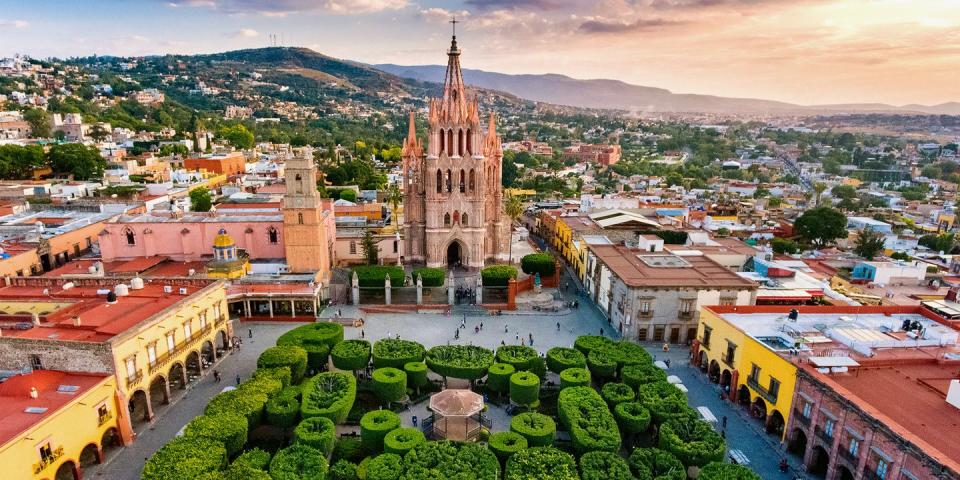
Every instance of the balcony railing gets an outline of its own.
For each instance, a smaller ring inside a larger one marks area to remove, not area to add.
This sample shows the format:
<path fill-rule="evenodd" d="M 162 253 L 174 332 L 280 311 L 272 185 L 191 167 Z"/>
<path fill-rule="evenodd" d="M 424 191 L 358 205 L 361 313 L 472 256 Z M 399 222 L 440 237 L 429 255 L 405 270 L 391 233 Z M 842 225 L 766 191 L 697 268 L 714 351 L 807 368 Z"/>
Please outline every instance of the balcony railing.
<path fill-rule="evenodd" d="M 818 425 L 815 429 L 815 435 L 829 444 L 832 444 L 833 440 L 832 434 L 828 433 L 820 427 Z"/>
<path fill-rule="evenodd" d="M 793 412 L 794 417 L 797 421 L 803 425 L 808 426 L 810 425 L 811 419 L 808 417 L 804 416 L 803 411 L 799 409 L 794 409 L 794 414 Z"/>
<path fill-rule="evenodd" d="M 756 378 L 752 377 L 748 377 L 747 382 L 748 386 L 755 390 L 763 398 L 773 404 L 776 404 L 778 396 L 768 391 L 765 387 L 761 386 Z"/>
<path fill-rule="evenodd" d="M 106 423 L 113 418 L 113 413 L 108 411 L 104 414 L 100 415 L 98 415 L 98 426 L 102 426 Z"/>
<path fill-rule="evenodd" d="M 722 361 L 729 366 L 732 367 L 734 362 L 735 356 L 728 353 L 724 353 L 721 357 Z"/>
<path fill-rule="evenodd" d="M 152 374 L 160 370 L 170 363 L 175 357 L 204 340 L 205 336 L 214 329 L 209 323 L 198 331 L 191 334 L 191 337 L 176 345 L 173 350 L 169 350 L 157 358 L 148 368 L 148 374 Z"/>
<path fill-rule="evenodd" d="M 53 464 L 64 455 L 64 450 L 62 446 L 61 446 L 51 452 L 51 454 L 41 458 L 40 462 L 33 464 L 34 475 L 39 475 L 44 469 Z"/>
<path fill-rule="evenodd" d="M 855 469 L 858 464 L 859 458 L 858 454 L 851 453 L 849 448 L 842 448 L 842 447 L 838 449 L 838 453 L 841 458 L 849 462 L 850 465 Z"/>
<path fill-rule="evenodd" d="M 225 315 L 221 315 L 221 316 L 215 319 L 215 326 L 218 327 L 222 326 L 226 321 L 227 320 L 227 316 Z"/>
<path fill-rule="evenodd" d="M 142 369 L 137 369 L 133 376 L 128 376 L 127 381 L 127 385 L 128 389 L 129 389 L 136 385 L 140 383 L 143 378 L 143 373 Z"/>

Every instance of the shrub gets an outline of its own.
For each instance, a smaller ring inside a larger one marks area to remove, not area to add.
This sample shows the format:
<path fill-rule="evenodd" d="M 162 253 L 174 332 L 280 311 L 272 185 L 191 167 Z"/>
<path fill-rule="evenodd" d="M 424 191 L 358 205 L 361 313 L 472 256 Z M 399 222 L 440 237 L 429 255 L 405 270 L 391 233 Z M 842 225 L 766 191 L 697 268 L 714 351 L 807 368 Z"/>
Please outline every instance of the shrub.
<path fill-rule="evenodd" d="M 213 472 L 221 469 L 226 465 L 227 457 L 227 451 L 222 443 L 212 439 L 203 437 L 188 437 L 184 436 L 175 438 L 161 448 L 151 456 L 144 466 L 141 477 L 144 480 L 180 480 L 186 478 L 193 478 L 209 472 Z"/>
<path fill-rule="evenodd" d="M 385 436 L 391 431 L 400 427 L 400 418 L 398 414 L 388 410 L 375 410 L 365 413 L 360 421 L 361 437 L 362 446 L 370 451 L 379 452 L 383 450 Z"/>
<path fill-rule="evenodd" d="M 507 462 L 504 480 L 579 480 L 576 464 L 573 456 L 552 447 L 538 447 L 521 450 L 513 454 Z"/>
<path fill-rule="evenodd" d="M 487 378 L 487 387 L 491 390 L 498 393 L 504 393 L 509 391 L 510 387 L 510 378 L 517 370 L 511 365 L 503 363 L 495 363 L 488 369 Z"/>
<path fill-rule="evenodd" d="M 277 341 L 277 345 L 297 345 L 307 351 L 309 368 L 314 371 L 320 370 L 327 362 L 327 357 L 332 347 L 343 340 L 343 326 L 339 324 L 330 322 L 314 322 L 291 330 L 281 335 Z"/>
<path fill-rule="evenodd" d="M 199 437 L 211 439 L 220 442 L 226 447 L 228 457 L 232 457 L 241 452 L 247 441 L 248 431 L 248 424 L 245 417 L 236 413 L 220 413 L 216 415 L 202 415 L 194 418 L 185 426 L 184 437 Z"/>
<path fill-rule="evenodd" d="M 633 451 L 629 458 L 629 464 L 637 480 L 687 480 L 687 473 L 686 469 L 680 461 L 670 453 L 657 448 L 638 448 Z"/>
<path fill-rule="evenodd" d="M 332 453 L 336 439 L 336 428 L 332 421 L 325 417 L 313 417 L 302 420 L 294 430 L 294 443 L 302 444 L 317 449 L 327 457 Z"/>
<path fill-rule="evenodd" d="M 373 347 L 372 358 L 373 356 L 373 367 L 378 368 L 389 367 L 401 369 L 409 362 L 418 362 L 423 361 L 425 354 L 425 348 L 419 343 L 407 340 L 393 339 L 384 339 L 376 342 Z"/>
<path fill-rule="evenodd" d="M 667 380 L 666 372 L 652 364 L 640 363 L 641 364 L 629 365 L 624 367 L 621 372 L 621 380 L 632 388 L 637 389 L 641 385 L 654 382 Z"/>
<path fill-rule="evenodd" d="M 232 462 L 232 466 L 244 466 L 259 470 L 266 470 L 269 466 L 271 457 L 270 453 L 255 447 L 254 449 L 245 451 L 241 454 Z"/>
<path fill-rule="evenodd" d="M 307 363 L 307 352 L 301 347 L 294 345 L 286 345 L 272 347 L 267 349 L 262 352 L 257 361 L 257 368 L 269 368 L 288 367 L 291 373 L 291 383 L 298 384 L 301 382 L 306 371 Z"/>
<path fill-rule="evenodd" d="M 601 390 L 601 396 L 612 409 L 617 405 L 624 402 L 631 402 L 635 397 L 634 389 L 623 383 L 606 383 Z"/>
<path fill-rule="evenodd" d="M 642 385 L 638 388 L 637 400 L 650 411 L 652 422 L 660 424 L 669 419 L 690 416 L 694 416 L 692 409 L 688 406 L 685 395 L 676 386 L 665 381 L 656 382 Z"/>
<path fill-rule="evenodd" d="M 706 465 L 699 470 L 698 480 L 761 480 L 761 477 L 750 469 L 746 467 L 739 465 L 728 464 L 719 462 L 714 462 Z"/>
<path fill-rule="evenodd" d="M 403 460 L 399 455 L 390 453 L 383 453 L 372 459 L 367 466 L 367 473 L 366 480 L 395 480 L 399 478 L 403 470 Z"/>
<path fill-rule="evenodd" d="M 257 368 L 252 375 L 252 379 L 258 380 L 262 378 L 274 379 L 280 382 L 282 388 L 286 388 L 290 386 L 292 381 L 292 376 L 290 368 L 286 367 L 277 367 L 275 368 Z"/>
<path fill-rule="evenodd" d="M 242 415 L 247 419 L 248 425 L 248 431 L 253 429 L 260 425 L 262 418 L 265 405 L 268 399 L 267 395 L 260 393 L 247 393 L 240 389 L 221 393 L 213 397 L 208 403 L 203 414 L 214 416 L 222 413 L 227 414 L 237 413 Z"/>
<path fill-rule="evenodd" d="M 332 459 L 336 460 L 343 459 L 357 463 L 366 457 L 367 453 L 363 448 L 359 436 L 341 436 L 335 444 Z"/>
<path fill-rule="evenodd" d="M 418 429 L 411 427 L 404 427 L 391 430 L 384 438 L 384 452 L 388 453 L 392 453 L 403 456 L 417 445 L 426 441 L 424 434 Z"/>
<path fill-rule="evenodd" d="M 521 258 L 521 268 L 523 272 L 532 275 L 539 273 L 542 277 L 551 276 L 555 273 L 556 265 L 553 257 L 547 253 L 535 253 L 526 255 Z"/>
<path fill-rule="evenodd" d="M 496 362 L 501 363 L 510 364 L 518 371 L 530 371 L 535 369 L 540 359 L 539 354 L 534 348 L 527 346 L 509 345 L 499 347 L 496 352 L 495 358 Z"/>
<path fill-rule="evenodd" d="M 496 456 L 502 462 L 506 462 L 511 455 L 517 452 L 528 448 L 528 443 L 526 438 L 518 433 L 511 431 L 500 431 L 492 434 L 489 438 L 488 443 L 488 447 Z"/>
<path fill-rule="evenodd" d="M 606 351 L 602 349 L 598 349 L 590 352 L 587 358 L 588 368 L 593 375 L 602 378 L 611 378 L 615 376 L 617 371 L 617 363 L 616 358 L 611 355 Z"/>
<path fill-rule="evenodd" d="M 591 382 L 591 378 L 590 371 L 584 368 L 571 368 L 564 370 L 560 373 L 561 389 L 564 389 L 569 387 L 590 386 Z"/>
<path fill-rule="evenodd" d="M 546 356 L 546 361 L 548 369 L 553 372 L 559 374 L 569 368 L 586 368 L 586 357 L 579 351 L 573 348 L 559 347 L 555 347 L 548 350 Z"/>
<path fill-rule="evenodd" d="M 615 453 L 602 451 L 595 451 L 584 454 L 580 459 L 581 480 L 634 480 L 628 463 L 621 457 Z"/>
<path fill-rule="evenodd" d="M 614 416 L 620 428 L 627 433 L 636 434 L 646 431 L 651 422 L 651 415 L 648 409 L 638 402 L 624 402 L 616 405 L 614 409 Z"/>
<path fill-rule="evenodd" d="M 414 362 L 408 362 L 403 366 L 403 370 L 406 374 L 407 378 L 407 384 L 408 388 L 420 390 L 419 389 L 425 386 L 429 383 L 428 374 L 428 369 L 425 363 L 418 361 Z"/>
<path fill-rule="evenodd" d="M 606 346 L 614 342 L 606 337 L 589 335 L 587 336 L 581 336 L 576 339 L 574 344 L 574 348 L 582 353 L 587 357 L 592 350 Z"/>
<path fill-rule="evenodd" d="M 196 477 L 196 480 L 272 480 L 271 476 L 264 470 L 252 468 L 244 465 L 232 465 L 223 471 L 209 472 Z"/>
<path fill-rule="evenodd" d="M 423 287 L 438 287 L 443 286 L 445 279 L 445 271 L 440 268 L 422 268 L 412 271 L 412 278 L 416 281 L 417 276 L 420 275 Z"/>
<path fill-rule="evenodd" d="M 266 407 L 266 414 L 268 423 L 277 427 L 284 428 L 292 427 L 297 424 L 297 419 L 300 409 L 300 401 L 294 396 L 285 395 L 281 393 L 267 402 Z"/>
<path fill-rule="evenodd" d="M 686 466 L 702 466 L 712 462 L 719 462 L 723 460 L 726 452 L 726 442 L 706 421 L 683 418 L 666 420 L 661 426 L 659 432 L 659 447 L 671 453 Z"/>
<path fill-rule="evenodd" d="M 484 376 L 489 368 L 493 363 L 494 355 L 492 351 L 478 346 L 456 345 L 445 345 L 431 348 L 427 353 L 426 363 L 431 370 L 442 376 L 462 379 L 475 380 Z"/>
<path fill-rule="evenodd" d="M 553 445 L 556 433 L 556 424 L 552 418 L 543 414 L 532 412 L 527 412 L 516 415 L 511 419 L 510 426 L 510 431 L 514 432 L 524 437 L 530 447 L 540 447 Z"/>
<path fill-rule="evenodd" d="M 300 444 L 294 444 L 277 452 L 270 464 L 269 472 L 273 480 L 326 480 L 328 465 L 327 460 L 321 452 L 311 447 Z"/>
<path fill-rule="evenodd" d="M 446 441 L 433 441 L 420 443 L 404 456 L 405 472 L 401 480 L 452 479 L 495 480 L 499 478 L 500 466 L 496 456 L 486 448 L 476 443 L 465 443 Z"/>
<path fill-rule="evenodd" d="M 353 271 L 357 276 L 360 287 L 369 288 L 385 288 L 385 276 L 389 275 L 392 287 L 399 287 L 403 286 L 404 278 L 404 271 L 402 267 L 392 266 L 364 265 L 355 267 Z"/>
<path fill-rule="evenodd" d="M 319 416 L 327 417 L 336 424 L 342 423 L 346 420 L 356 398 L 356 378 L 351 374 L 340 372 L 324 372 L 304 382 L 301 415 L 304 419 Z"/>
<path fill-rule="evenodd" d="M 275 397 L 283 397 L 294 398 L 298 400 L 302 398 L 302 391 L 301 387 L 295 386 L 290 386 L 282 389 Z"/>
<path fill-rule="evenodd" d="M 237 390 L 244 394 L 251 395 L 262 394 L 270 398 L 279 394 L 283 387 L 282 381 L 274 376 L 270 375 L 262 374 L 242 383 Z"/>
<path fill-rule="evenodd" d="M 597 450 L 615 452 L 619 450 L 621 440 L 618 426 L 604 401 L 596 391 L 589 387 L 572 387 L 561 390 L 558 402 L 558 416 L 562 424 L 569 430 L 571 439 L 575 450 L 580 453 Z"/>
<path fill-rule="evenodd" d="M 335 345 L 331 350 L 330 355 L 333 365 L 338 369 L 350 371 L 356 371 L 364 369 L 368 366 L 371 355 L 371 346 L 369 342 L 365 340 L 346 340 Z"/>
<path fill-rule="evenodd" d="M 510 399 L 515 403 L 519 405 L 531 405 L 539 400 L 540 379 L 535 374 L 528 372 L 517 372 L 510 376 Z"/>
<path fill-rule="evenodd" d="M 510 279 L 517 279 L 517 272 L 516 268 L 508 265 L 494 265 L 482 269 L 481 271 L 482 285 L 488 287 L 504 287 L 508 285 Z"/>
<path fill-rule="evenodd" d="M 329 468 L 329 476 L 330 480 L 359 480 L 357 474 L 357 465 L 347 460 L 338 460 Z"/>
<path fill-rule="evenodd" d="M 401 400 L 406 396 L 406 386 L 407 382 L 406 373 L 402 370 L 389 367 L 374 369 L 372 376 L 372 387 L 375 394 L 381 402 L 387 404 Z"/>

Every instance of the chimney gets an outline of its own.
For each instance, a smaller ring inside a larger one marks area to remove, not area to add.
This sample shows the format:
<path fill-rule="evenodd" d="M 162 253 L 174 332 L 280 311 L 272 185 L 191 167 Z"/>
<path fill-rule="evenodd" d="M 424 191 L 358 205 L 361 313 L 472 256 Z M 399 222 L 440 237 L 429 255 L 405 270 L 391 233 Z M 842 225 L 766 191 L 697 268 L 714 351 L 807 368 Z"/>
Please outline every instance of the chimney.
<path fill-rule="evenodd" d="M 82 324 L 81 320 L 79 316 L 75 316 L 72 318 L 72 322 L 74 326 L 81 326 Z"/>
<path fill-rule="evenodd" d="M 31 387 L 30 392 L 29 394 L 32 399 L 34 399 L 38 398 L 38 391 L 35 387 Z"/>

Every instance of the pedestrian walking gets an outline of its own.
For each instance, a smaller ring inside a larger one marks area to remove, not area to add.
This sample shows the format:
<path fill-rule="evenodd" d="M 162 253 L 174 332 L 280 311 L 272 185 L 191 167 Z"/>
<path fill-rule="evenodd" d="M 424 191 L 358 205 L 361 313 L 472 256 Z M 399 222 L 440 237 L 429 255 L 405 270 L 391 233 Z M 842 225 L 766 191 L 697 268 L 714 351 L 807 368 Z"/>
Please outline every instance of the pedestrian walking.
<path fill-rule="evenodd" d="M 253 335 L 252 328 L 250 329 L 248 329 L 248 337 L 252 339 L 253 337 Z"/>
<path fill-rule="evenodd" d="M 475 334 L 478 334 L 480 330 L 479 326 L 475 326 Z"/>
<path fill-rule="evenodd" d="M 668 358 L 667 357 L 664 361 L 664 362 L 668 369 L 669 367 L 670 369 L 671 360 Z"/>
<path fill-rule="evenodd" d="M 561 326 L 560 322 L 557 322 L 556 324 L 557 330 L 558 332 L 561 328 Z"/>
<path fill-rule="evenodd" d="M 363 329 L 361 331 L 361 339 L 365 338 L 365 333 Z"/>
<path fill-rule="evenodd" d="M 501 346 L 505 346 L 506 345 L 504 340 L 501 340 Z"/>
<path fill-rule="evenodd" d="M 520 345 L 523 346 L 525 346 L 525 340 L 523 339 L 520 340 Z"/>
<path fill-rule="evenodd" d="M 456 329 L 455 332 L 455 337 L 453 338 L 458 339 L 459 339 L 459 333 L 460 329 Z"/>
<path fill-rule="evenodd" d="M 236 383 L 238 387 L 241 383 L 241 377 L 238 373 L 238 375 L 236 375 Z"/>
<path fill-rule="evenodd" d="M 515 335 L 515 340 L 519 341 L 520 339 L 518 331 Z"/>
<path fill-rule="evenodd" d="M 479 327 L 480 331 L 482 331 L 483 327 L 483 322 L 480 322 Z"/>
<path fill-rule="evenodd" d="M 386 337 L 388 339 L 392 338 L 392 333 L 389 331 L 388 330 Z"/>
<path fill-rule="evenodd" d="M 504 331 L 504 333 L 508 333 L 508 328 L 509 328 L 508 324 L 505 324 Z"/>
<path fill-rule="evenodd" d="M 338 318 L 342 318 L 342 310 L 340 309 L 338 309 Z"/>
<path fill-rule="evenodd" d="M 721 420 L 722 429 L 726 429 L 728 420 L 727 416 L 724 415 Z"/>
<path fill-rule="evenodd" d="M 221 380 L 221 376 L 218 370 L 215 369 L 213 373 L 215 381 L 215 382 L 219 383 Z"/>
<path fill-rule="evenodd" d="M 602 328 L 600 328 L 600 336 L 604 336 L 604 329 Z"/>

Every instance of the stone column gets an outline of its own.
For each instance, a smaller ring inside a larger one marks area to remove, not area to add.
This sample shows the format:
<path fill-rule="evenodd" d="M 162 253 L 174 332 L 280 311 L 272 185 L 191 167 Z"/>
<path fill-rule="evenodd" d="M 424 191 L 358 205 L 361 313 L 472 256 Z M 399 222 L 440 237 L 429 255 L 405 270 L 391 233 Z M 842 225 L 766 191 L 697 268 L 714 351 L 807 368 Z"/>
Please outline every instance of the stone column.
<path fill-rule="evenodd" d="M 419 273 L 416 278 L 416 301 L 417 305 L 423 305 L 423 290 L 422 279 Z"/>
<path fill-rule="evenodd" d="M 448 297 L 448 305 L 454 306 L 455 302 L 455 283 L 453 273 L 452 271 L 448 271 L 447 285 Z"/>
<path fill-rule="evenodd" d="M 291 312 L 291 317 L 295 317 L 296 316 L 295 305 L 295 300 L 291 300 L 290 302 Z"/>
<path fill-rule="evenodd" d="M 390 306 L 391 302 L 391 293 L 392 295 L 391 280 L 389 274 L 385 276 L 385 304 Z"/>
<path fill-rule="evenodd" d="M 272 299 L 268 299 L 269 315 L 270 318 L 273 318 L 274 316 L 273 301 Z"/>
<path fill-rule="evenodd" d="M 251 316 L 250 300 L 244 300 L 244 308 L 246 318 Z"/>
<path fill-rule="evenodd" d="M 352 278 L 352 305 L 359 305 L 360 300 L 359 289 L 359 285 L 358 276 L 354 270 Z"/>
<path fill-rule="evenodd" d="M 482 281 L 482 275 L 478 275 L 476 283 L 476 290 L 475 297 L 476 295 L 475 301 L 476 305 L 482 305 L 483 301 L 482 300 L 482 292 L 483 288 Z"/>

